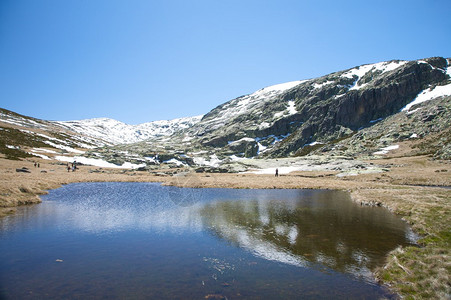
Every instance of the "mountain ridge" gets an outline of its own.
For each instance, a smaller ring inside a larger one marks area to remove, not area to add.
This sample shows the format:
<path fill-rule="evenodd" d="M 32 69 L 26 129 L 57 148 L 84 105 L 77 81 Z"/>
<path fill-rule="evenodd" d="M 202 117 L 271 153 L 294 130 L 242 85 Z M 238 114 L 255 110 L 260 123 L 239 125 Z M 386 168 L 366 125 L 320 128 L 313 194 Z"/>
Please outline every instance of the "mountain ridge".
<path fill-rule="evenodd" d="M 249 156 L 256 156 L 257 147 L 273 145 L 265 151 L 273 157 L 281 157 L 300 154 L 303 147 L 315 142 L 322 143 L 341 139 L 373 124 L 374 120 L 383 119 L 398 112 L 406 105 L 411 102 L 423 91 L 440 84 L 447 84 L 446 90 L 449 96 L 449 59 L 439 58 L 431 58 L 415 61 L 392 61 L 365 65 L 329 74 L 321 77 L 300 82 L 299 84 L 276 95 L 270 95 L 263 101 L 251 102 L 257 98 L 254 94 L 243 96 L 229 101 L 212 110 L 199 123 L 185 131 L 185 136 L 195 137 L 201 145 L 213 148 L 227 147 L 231 142 L 253 137 L 256 141 L 250 145 L 255 150 L 249 151 Z M 240 107 L 243 102 L 251 103 L 244 107 Z M 273 146 L 274 139 L 282 142 Z"/>
<path fill-rule="evenodd" d="M 64 121 L 53 121 L 56 123 L 66 127 L 71 130 L 106 140 L 113 144 L 122 144 L 133 143 L 160 136 L 165 136 L 173 134 L 175 132 L 189 127 L 200 121 L 203 115 L 198 116 L 179 118 L 171 120 L 161 120 L 132 125 L 110 118 L 96 118 L 80 120 Z"/>
<path fill-rule="evenodd" d="M 102 159 L 119 166 L 128 160 L 140 166 L 149 166 L 164 163 L 182 166 L 226 167 L 239 165 L 239 158 L 270 158 L 297 157 L 311 154 L 372 157 L 382 148 L 407 141 L 411 135 L 426 138 L 426 134 L 438 135 L 449 132 L 451 85 L 450 58 L 434 57 L 412 61 L 394 60 L 364 65 L 328 74 L 321 77 L 278 84 L 263 88 L 253 93 L 235 98 L 216 107 L 203 116 L 181 118 L 169 121 L 156 121 L 135 125 L 129 125 L 112 119 L 102 118 L 74 121 L 47 121 L 30 118 L 18 121 L 19 117 L 8 119 L 5 113 L 1 114 L 1 121 L 16 123 L 16 126 L 33 127 L 44 126 L 72 134 L 79 140 L 71 139 L 70 145 L 87 149 L 83 154 L 86 158 Z M 427 150 L 438 158 L 447 159 L 451 157 L 447 135 L 440 137 L 446 144 Z M 381 130 L 374 132 L 377 128 L 390 128 L 398 128 L 390 136 Z M 84 136 L 87 145 L 79 144 Z M 49 139 L 46 144 L 55 147 L 51 143 Z"/>

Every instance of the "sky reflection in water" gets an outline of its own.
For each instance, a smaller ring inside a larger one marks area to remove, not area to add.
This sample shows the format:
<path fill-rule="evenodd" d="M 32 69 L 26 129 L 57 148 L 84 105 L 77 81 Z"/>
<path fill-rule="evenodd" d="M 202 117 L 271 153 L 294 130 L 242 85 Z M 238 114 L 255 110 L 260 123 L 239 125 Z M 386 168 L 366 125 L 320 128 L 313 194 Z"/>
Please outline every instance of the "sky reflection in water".
<path fill-rule="evenodd" d="M 96 268 L 105 268 L 104 276 L 112 276 L 111 282 L 115 282 L 113 273 L 123 273 L 121 261 L 145 265 L 143 279 L 132 279 L 136 274 L 131 271 L 130 280 L 136 285 L 134 298 L 151 293 L 136 283 L 142 281 L 147 288 L 152 281 L 152 291 L 162 289 L 157 295 L 163 298 L 177 297 L 177 289 L 198 298 L 216 292 L 233 297 L 254 290 L 248 297 L 282 297 L 293 296 L 330 297 L 329 291 L 321 291 L 325 285 L 337 290 L 333 297 L 373 297 L 387 296 L 383 290 L 371 283 L 371 270 L 381 265 L 386 254 L 399 245 L 408 245 L 411 233 L 404 222 L 384 209 L 358 206 L 351 201 L 346 193 L 331 191 L 294 190 L 183 189 L 152 183 L 81 183 L 64 186 L 43 197 L 44 204 L 26 208 L 17 214 L 1 220 L 1 238 L 10 244 L 0 248 L 6 254 L 2 269 L 12 271 L 7 277 L 6 271 L 0 271 L 2 295 L 15 295 L 15 289 L 8 286 L 11 277 L 23 278 L 29 276 L 30 270 L 42 263 L 42 257 L 33 257 L 33 253 L 20 253 L 21 258 L 29 256 L 32 262 L 22 268 L 28 275 L 13 270 L 17 265 L 16 249 L 31 248 L 46 240 L 57 243 L 54 256 L 71 257 L 67 252 L 77 252 L 78 263 L 86 268 L 95 261 Z M 107 294 L 98 287 L 78 287 L 81 291 L 102 295 Z M 268 293 L 263 286 L 275 280 L 282 290 Z M 86 278 L 72 269 L 73 275 L 63 274 L 74 281 L 85 282 Z M 178 288 L 161 285 L 157 287 L 154 283 L 174 280 Z M 265 269 L 268 274 L 252 271 L 253 263 Z M 196 277 L 195 284 L 187 282 L 186 276 Z M 37 251 L 45 256 L 54 249 Z M 69 285 L 66 293 L 74 293 L 73 287 Z M 308 285 L 303 286 L 298 281 L 305 281 L 309 278 Z M 34 279 L 30 278 L 27 284 L 33 286 Z M 61 296 L 62 287 L 54 295 Z M 117 291 L 109 296 L 119 297 Z M 158 274 L 150 270 L 162 269 Z M 350 282 L 342 284 L 343 277 Z M 88 277 L 94 282 L 99 279 Z"/>

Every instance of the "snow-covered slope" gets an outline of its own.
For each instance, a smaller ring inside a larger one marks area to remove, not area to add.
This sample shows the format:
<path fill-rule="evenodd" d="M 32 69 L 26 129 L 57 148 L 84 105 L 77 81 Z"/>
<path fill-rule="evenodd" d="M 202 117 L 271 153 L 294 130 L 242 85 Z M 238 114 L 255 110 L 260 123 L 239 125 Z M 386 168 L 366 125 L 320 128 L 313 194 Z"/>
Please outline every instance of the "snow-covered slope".
<path fill-rule="evenodd" d="M 219 129 L 233 119 L 241 115 L 251 114 L 264 108 L 265 103 L 275 99 L 288 90 L 308 81 L 309 80 L 303 80 L 301 81 L 294 81 L 275 85 L 263 88 L 251 94 L 240 97 L 230 101 L 214 109 L 204 117 L 202 121 L 204 128 L 208 128 L 208 131 Z M 274 115 L 274 119 L 280 118 L 281 116 L 293 114 L 296 112 L 293 101 L 287 101 L 280 105 L 280 109 Z"/>
<path fill-rule="evenodd" d="M 70 130 L 101 139 L 112 144 L 125 144 L 138 142 L 157 137 L 170 135 L 177 131 L 188 128 L 200 121 L 203 116 L 201 116 L 182 118 L 171 120 L 164 120 L 156 121 L 134 125 L 130 125 L 113 119 L 105 118 L 99 118 L 82 120 L 68 121 L 57 121 L 56 123 Z"/>

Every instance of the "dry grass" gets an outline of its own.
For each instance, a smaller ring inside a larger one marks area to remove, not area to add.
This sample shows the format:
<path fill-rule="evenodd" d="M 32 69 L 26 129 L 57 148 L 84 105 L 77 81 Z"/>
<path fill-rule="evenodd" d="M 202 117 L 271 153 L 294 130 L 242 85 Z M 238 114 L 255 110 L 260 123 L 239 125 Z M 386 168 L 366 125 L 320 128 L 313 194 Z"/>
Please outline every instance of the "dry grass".
<path fill-rule="evenodd" d="M 364 190 L 359 190 L 352 193 L 352 197 L 356 199 L 374 199 L 383 203 L 387 207 L 407 221 L 415 232 L 421 235 L 419 242 L 419 247 L 413 247 L 399 248 L 391 252 L 387 258 L 387 262 L 384 267 L 376 271 L 376 277 L 382 282 L 388 285 L 399 294 L 411 299 L 449 299 L 451 291 L 451 209 L 451 191 L 443 189 L 431 188 L 402 188 L 396 188 Z"/>
<path fill-rule="evenodd" d="M 364 204 L 381 204 L 405 219 L 416 233 L 421 234 L 420 247 L 399 248 L 389 253 L 385 266 L 375 271 L 377 278 L 404 297 L 414 299 L 445 299 L 451 297 L 451 189 L 424 187 L 417 185 L 451 186 L 451 166 L 450 162 L 434 161 L 424 157 L 395 157 L 371 162 L 386 166 L 390 171 L 385 173 L 371 174 L 339 178 L 328 172 L 299 172 L 276 178 L 270 175 L 236 174 L 201 174 L 189 173 L 177 176 L 157 176 L 149 173 L 118 170 L 102 170 L 103 173 L 91 173 L 96 167 L 82 166 L 77 172 L 68 172 L 64 166 L 41 160 L 41 168 L 34 168 L 32 161 L 13 161 L 0 158 L 0 208 L 0 215 L 13 212 L 15 206 L 40 202 L 38 196 L 61 185 L 76 182 L 124 181 L 143 182 L 161 182 L 165 184 L 192 187 L 251 188 L 303 188 L 348 190 L 355 201 Z M 32 173 L 16 173 L 15 168 L 28 167 Z"/>

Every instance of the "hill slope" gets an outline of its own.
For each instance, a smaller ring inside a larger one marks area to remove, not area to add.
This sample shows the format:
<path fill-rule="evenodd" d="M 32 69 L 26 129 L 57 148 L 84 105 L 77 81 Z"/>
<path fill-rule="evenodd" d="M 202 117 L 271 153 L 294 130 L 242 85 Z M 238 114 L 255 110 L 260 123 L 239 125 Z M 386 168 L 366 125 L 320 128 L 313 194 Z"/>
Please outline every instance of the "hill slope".
<path fill-rule="evenodd" d="M 449 60 L 442 58 L 432 58 L 418 61 L 393 61 L 361 66 L 310 80 L 298 82 L 284 89 L 271 88 L 263 89 L 253 94 L 232 100 L 214 109 L 203 117 L 201 121 L 184 133 L 186 137 L 196 137 L 201 144 L 215 148 L 228 146 L 231 142 L 246 138 L 254 139 L 254 149 L 258 143 L 265 147 L 265 155 L 276 157 L 302 154 L 305 147 L 314 143 L 329 143 L 347 137 L 364 128 L 370 127 L 377 122 L 399 112 L 408 104 L 414 101 L 417 97 L 451 95 Z"/>
<path fill-rule="evenodd" d="M 329 74 L 318 78 L 275 85 L 229 101 L 215 108 L 203 116 L 165 121 L 159 121 L 136 125 L 129 125 L 107 118 L 76 121 L 56 122 L 45 121 L 22 116 L 3 110 L 0 121 L 26 135 L 28 130 L 35 133 L 27 138 L 60 150 L 82 148 L 83 153 L 78 154 L 91 159 L 102 159 L 119 166 L 131 161 L 140 166 L 164 163 L 168 164 L 213 167 L 242 164 L 242 158 L 276 158 L 316 154 L 351 157 L 367 157 L 382 156 L 390 151 L 407 153 L 411 155 L 428 154 L 444 159 L 451 158 L 449 121 L 451 117 L 451 76 L 450 59 L 435 57 L 413 61 L 391 61 L 365 65 Z M 2 153 L 14 151 L 16 146 L 43 148 L 42 144 L 25 143 L 15 145 L 12 134 L 8 134 L 10 142 L 4 142 Z"/>
<path fill-rule="evenodd" d="M 202 116 L 180 118 L 172 120 L 164 120 L 156 121 L 134 125 L 130 125 L 113 119 L 105 118 L 99 118 L 75 121 L 63 121 L 53 122 L 75 132 L 104 140 L 112 144 L 122 144 L 133 143 L 162 136 L 168 136 L 173 134 L 178 131 L 188 128 L 192 126 L 201 120 Z"/>
<path fill-rule="evenodd" d="M 441 139 L 443 143 L 421 150 L 420 145 L 417 152 L 428 153 L 441 158 L 449 158 L 450 147 L 448 142 L 449 131 L 451 83 L 450 59 L 436 57 L 414 61 L 392 61 L 366 65 L 330 74 L 314 79 L 287 83 L 262 89 L 252 94 L 236 98 L 217 107 L 205 115 L 199 123 L 164 140 L 153 140 L 151 145 L 133 145 L 133 150 L 139 152 L 142 147 L 159 152 L 188 155 L 196 162 L 217 161 L 226 162 L 241 157 L 257 157 L 276 158 L 314 154 L 344 155 L 349 157 L 383 155 L 379 151 L 396 143 L 411 140 L 417 143 L 424 138 Z M 175 158 L 188 162 L 184 157 L 174 155 Z"/>

